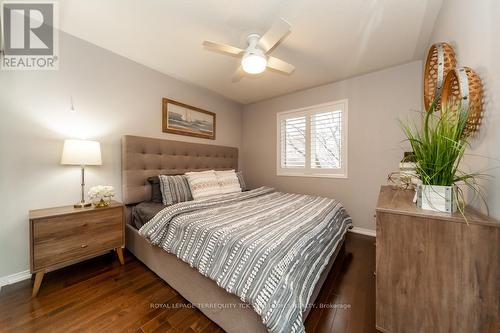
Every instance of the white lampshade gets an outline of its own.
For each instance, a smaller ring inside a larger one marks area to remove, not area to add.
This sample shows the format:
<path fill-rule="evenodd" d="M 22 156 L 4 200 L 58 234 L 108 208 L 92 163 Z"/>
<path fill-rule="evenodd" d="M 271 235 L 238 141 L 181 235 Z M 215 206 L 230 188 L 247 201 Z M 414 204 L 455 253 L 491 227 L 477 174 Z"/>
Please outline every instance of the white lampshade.
<path fill-rule="evenodd" d="M 61 164 L 66 165 L 102 165 L 100 143 L 96 141 L 82 140 L 65 140 L 63 150 L 61 161 Z"/>

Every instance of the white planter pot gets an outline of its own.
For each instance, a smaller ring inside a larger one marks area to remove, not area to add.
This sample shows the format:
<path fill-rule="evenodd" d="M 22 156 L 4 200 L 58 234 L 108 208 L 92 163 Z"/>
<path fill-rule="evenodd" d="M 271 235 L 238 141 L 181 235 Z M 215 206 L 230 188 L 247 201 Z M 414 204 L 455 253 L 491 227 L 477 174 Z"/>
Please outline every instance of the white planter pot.
<path fill-rule="evenodd" d="M 425 185 L 419 185 L 417 188 L 417 206 L 420 208 L 439 212 L 452 213 L 457 211 L 456 192 L 456 186 L 447 186 Z"/>

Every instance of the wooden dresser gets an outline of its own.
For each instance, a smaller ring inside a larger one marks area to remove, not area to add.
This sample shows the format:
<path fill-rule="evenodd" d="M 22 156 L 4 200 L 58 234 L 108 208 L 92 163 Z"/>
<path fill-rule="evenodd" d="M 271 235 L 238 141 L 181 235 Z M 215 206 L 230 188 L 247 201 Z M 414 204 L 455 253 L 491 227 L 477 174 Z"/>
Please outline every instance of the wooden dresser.
<path fill-rule="evenodd" d="M 111 250 L 116 250 L 121 264 L 123 264 L 124 227 L 123 204 L 116 202 L 112 202 L 109 207 L 101 208 L 76 208 L 69 206 L 29 211 L 30 243 L 30 269 L 32 274 L 36 273 L 33 291 L 33 298 L 37 295 L 45 272 L 57 269 L 102 254 Z"/>
<path fill-rule="evenodd" d="M 500 288 L 500 223 L 471 209 L 466 210 L 467 225 L 460 214 L 446 214 L 418 209 L 412 202 L 414 192 L 401 190 L 388 186 L 382 186 L 377 206 L 376 275 L 376 328 L 383 332 L 451 332 L 455 333 L 494 332 L 498 329 Z"/>

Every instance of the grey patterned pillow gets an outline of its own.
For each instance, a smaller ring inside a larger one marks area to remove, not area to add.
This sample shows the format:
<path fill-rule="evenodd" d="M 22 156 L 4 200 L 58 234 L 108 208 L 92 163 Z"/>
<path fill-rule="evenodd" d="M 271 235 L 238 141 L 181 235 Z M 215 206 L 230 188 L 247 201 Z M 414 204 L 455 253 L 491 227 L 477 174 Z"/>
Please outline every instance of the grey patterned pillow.
<path fill-rule="evenodd" d="M 169 205 L 181 202 L 193 200 L 190 188 L 186 176 L 182 175 L 171 176 L 163 175 L 159 176 L 160 181 L 160 185 L 162 196 L 162 200 L 164 205 Z"/>
<path fill-rule="evenodd" d="M 243 177 L 242 171 L 237 171 L 236 174 L 240 184 L 241 190 L 242 191 L 246 191 L 246 184 Z"/>

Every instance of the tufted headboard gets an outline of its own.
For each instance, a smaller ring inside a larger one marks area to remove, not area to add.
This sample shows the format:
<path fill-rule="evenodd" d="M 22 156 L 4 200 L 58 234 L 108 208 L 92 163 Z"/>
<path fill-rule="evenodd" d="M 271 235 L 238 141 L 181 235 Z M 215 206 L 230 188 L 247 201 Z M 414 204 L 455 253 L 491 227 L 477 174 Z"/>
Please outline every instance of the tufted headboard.
<path fill-rule="evenodd" d="M 181 174 L 192 171 L 238 169 L 238 148 L 176 141 L 126 135 L 122 137 L 122 182 L 123 200 L 125 204 L 134 204 L 151 199 L 151 187 L 146 178 L 162 174 L 171 175 Z"/>

